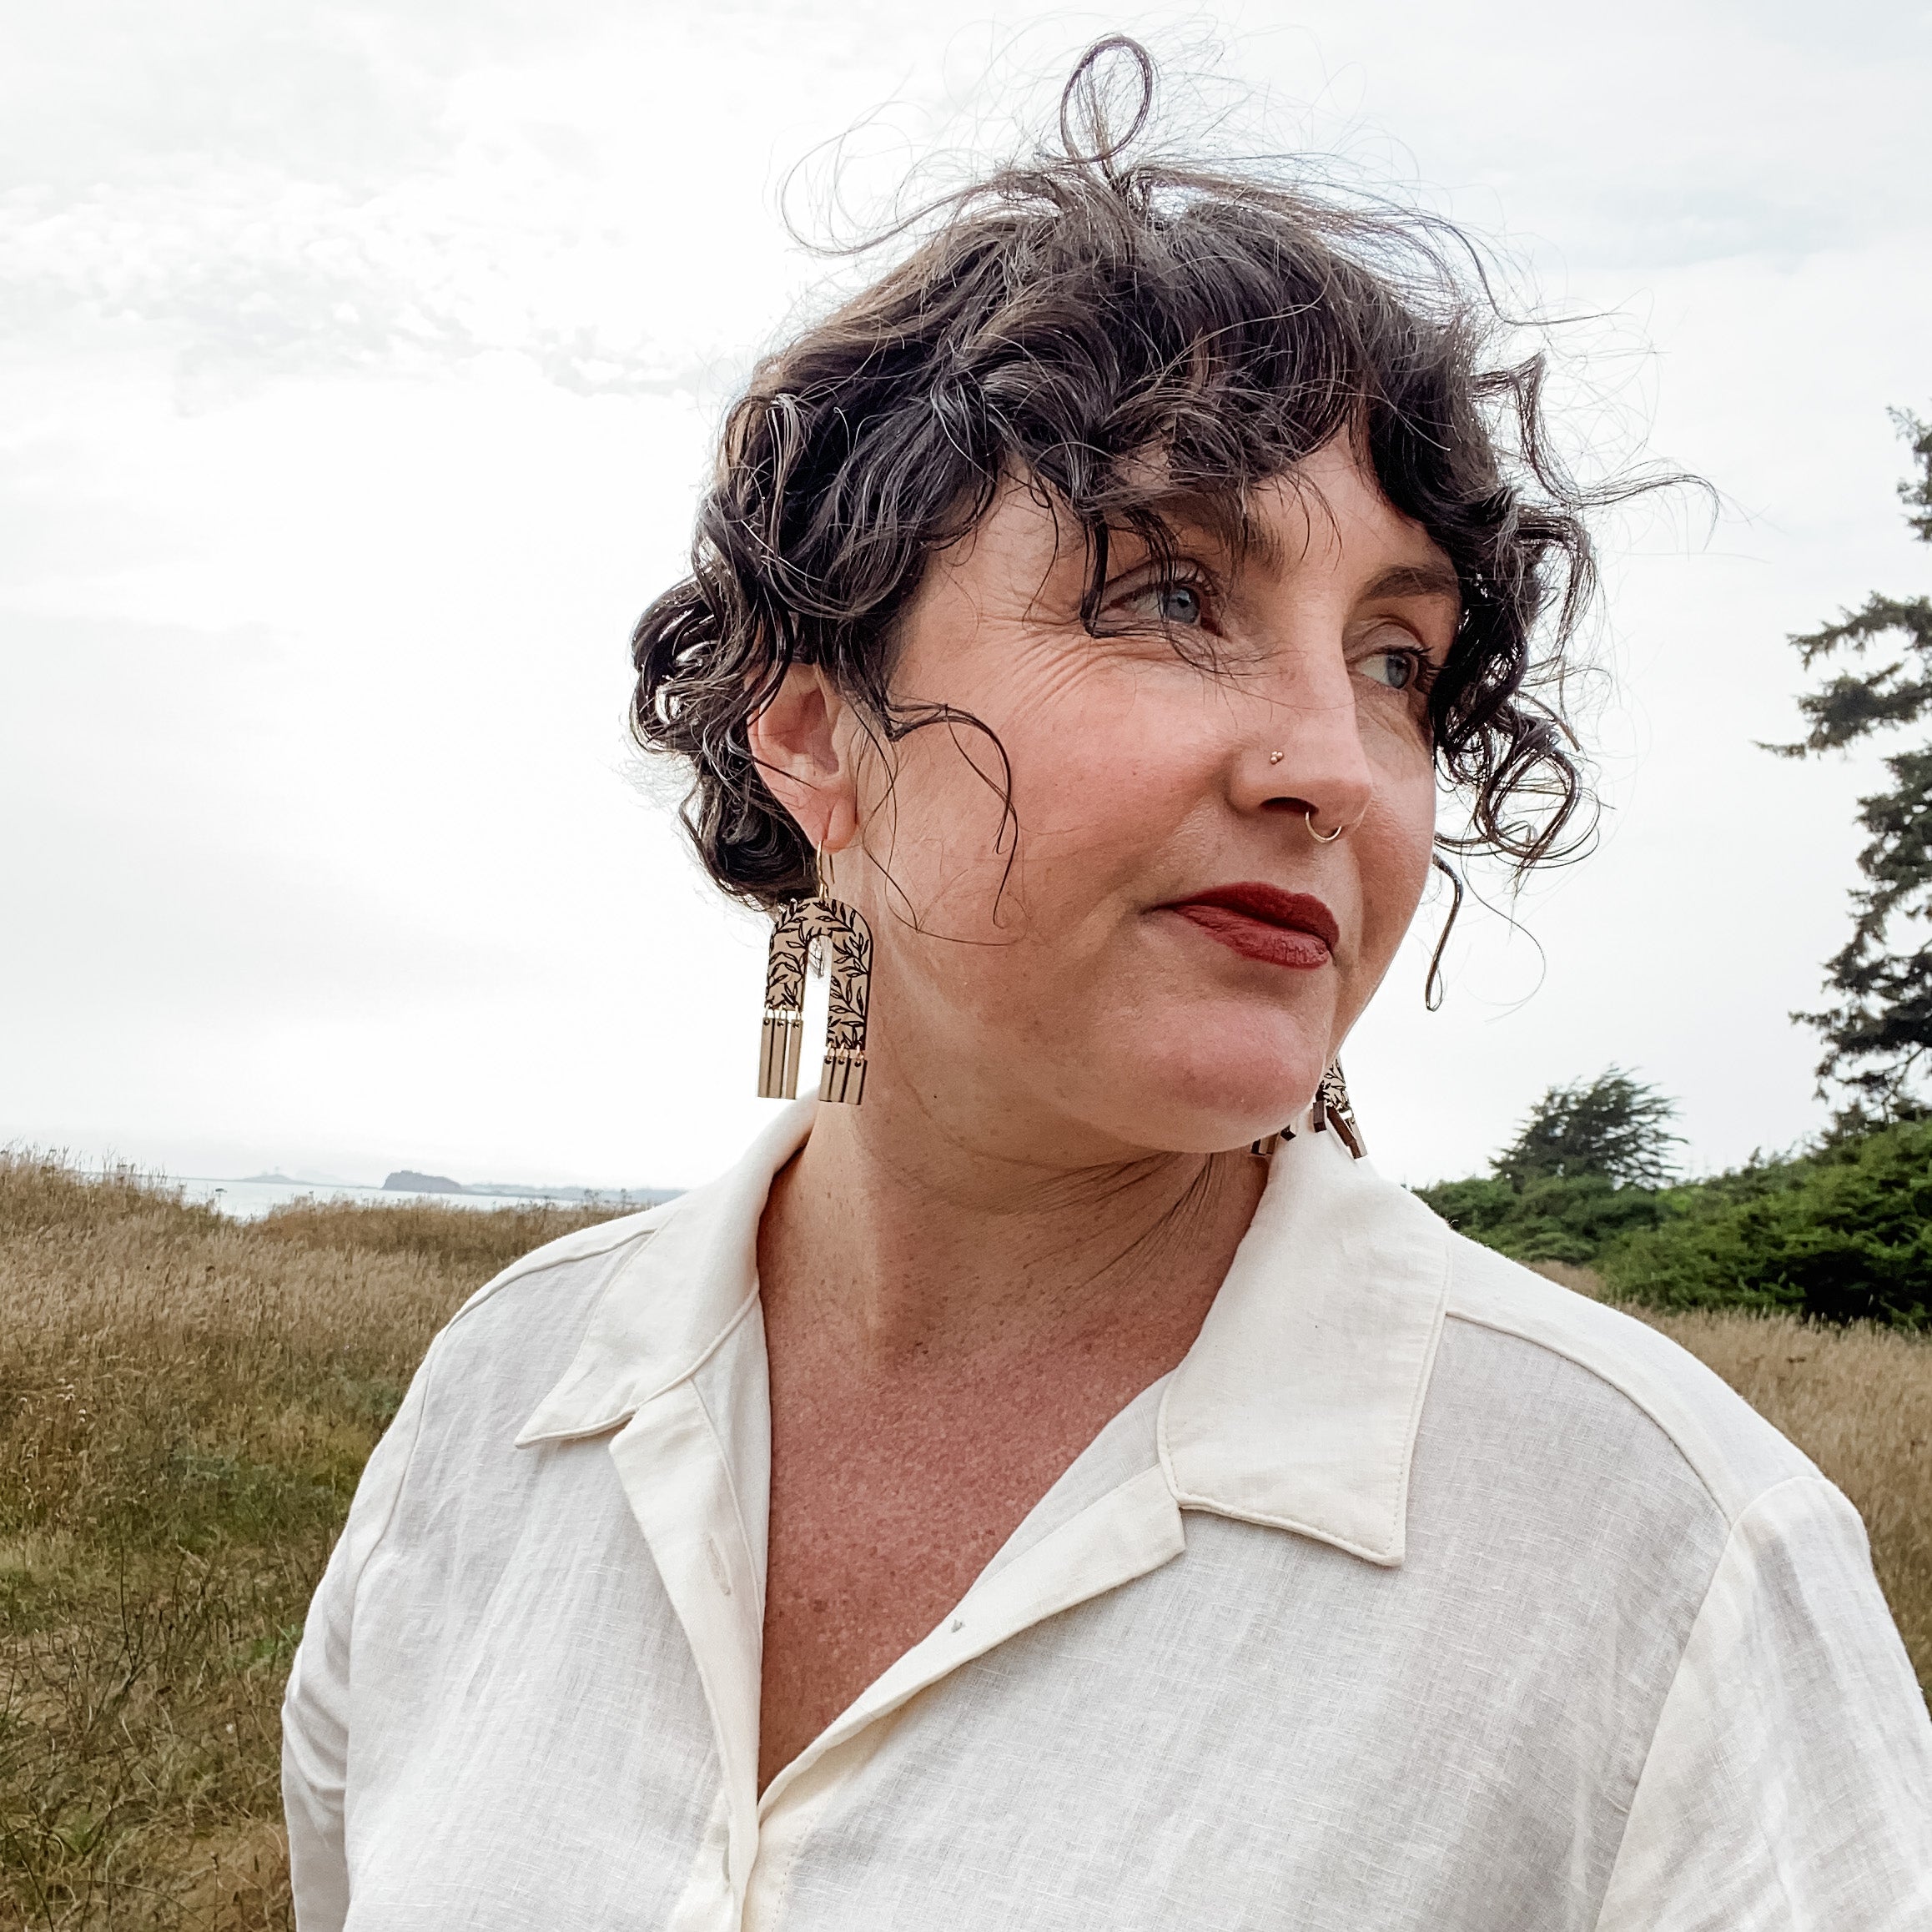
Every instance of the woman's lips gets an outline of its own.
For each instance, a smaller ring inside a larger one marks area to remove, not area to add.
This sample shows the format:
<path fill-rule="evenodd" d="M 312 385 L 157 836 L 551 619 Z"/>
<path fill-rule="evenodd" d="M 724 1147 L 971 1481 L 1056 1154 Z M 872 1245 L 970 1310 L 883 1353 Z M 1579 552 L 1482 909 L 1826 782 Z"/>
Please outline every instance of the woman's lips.
<path fill-rule="evenodd" d="M 1324 903 L 1312 895 L 1289 893 L 1262 882 L 1242 882 L 1198 894 L 1165 908 L 1185 918 L 1207 934 L 1241 955 L 1279 966 L 1309 969 L 1329 963 L 1340 934 L 1336 920 Z"/>

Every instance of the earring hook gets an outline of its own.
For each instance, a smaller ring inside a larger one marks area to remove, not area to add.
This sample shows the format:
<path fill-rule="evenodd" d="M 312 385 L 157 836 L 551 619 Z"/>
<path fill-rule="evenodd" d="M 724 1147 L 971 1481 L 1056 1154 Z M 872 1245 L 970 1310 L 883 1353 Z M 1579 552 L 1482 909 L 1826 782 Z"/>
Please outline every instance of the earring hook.
<path fill-rule="evenodd" d="M 1432 1013 L 1441 1009 L 1446 990 L 1441 970 L 1446 948 L 1463 905 L 1465 886 L 1460 873 L 1438 853 L 1432 854 L 1431 864 L 1450 881 L 1453 894 L 1450 912 L 1432 953 L 1424 988 L 1425 1010 Z"/>

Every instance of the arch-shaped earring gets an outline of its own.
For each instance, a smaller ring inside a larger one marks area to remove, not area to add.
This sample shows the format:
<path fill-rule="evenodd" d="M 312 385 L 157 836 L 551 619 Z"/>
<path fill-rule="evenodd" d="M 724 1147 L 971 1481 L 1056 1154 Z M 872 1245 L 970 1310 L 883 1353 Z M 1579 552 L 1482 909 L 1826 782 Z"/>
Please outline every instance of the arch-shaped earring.
<path fill-rule="evenodd" d="M 761 1098 L 796 1098 L 800 1055 L 805 975 L 814 944 L 828 958 L 831 978 L 826 1044 L 819 1091 L 821 1101 L 859 1104 L 864 1090 L 872 944 L 869 926 L 857 908 L 825 894 L 828 869 L 821 858 L 818 891 L 811 899 L 786 906 L 774 924 L 769 952 L 762 1033 L 758 1092 Z"/>
<path fill-rule="evenodd" d="M 813 935 L 804 905 L 786 905 L 775 921 L 768 952 L 757 1092 L 761 1098 L 795 1098 L 803 1009 L 803 989 Z"/>
<path fill-rule="evenodd" d="M 863 1101 L 867 1071 L 866 1049 L 873 942 L 868 925 L 857 908 L 841 901 L 818 900 L 820 942 L 831 951 L 828 1024 L 819 1094 L 821 1101 L 858 1104 Z"/>

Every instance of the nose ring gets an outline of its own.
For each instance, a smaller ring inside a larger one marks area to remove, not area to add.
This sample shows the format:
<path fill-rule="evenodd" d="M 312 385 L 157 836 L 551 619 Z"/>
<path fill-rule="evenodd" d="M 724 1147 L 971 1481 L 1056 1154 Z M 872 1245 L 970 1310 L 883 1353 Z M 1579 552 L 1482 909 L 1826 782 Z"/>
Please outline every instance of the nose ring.
<path fill-rule="evenodd" d="M 1339 824 L 1331 831 L 1325 834 L 1316 829 L 1314 820 L 1314 808 L 1311 807 L 1305 809 L 1305 820 L 1311 837 L 1317 843 L 1324 844 L 1332 843 L 1341 836 L 1346 828 Z"/>

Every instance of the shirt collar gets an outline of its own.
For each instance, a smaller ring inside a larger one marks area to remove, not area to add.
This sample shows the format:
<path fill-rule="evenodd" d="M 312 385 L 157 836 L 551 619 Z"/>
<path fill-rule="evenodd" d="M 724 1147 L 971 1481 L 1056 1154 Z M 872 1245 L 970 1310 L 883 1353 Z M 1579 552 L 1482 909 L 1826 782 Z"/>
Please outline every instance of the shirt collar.
<path fill-rule="evenodd" d="M 1446 1230 L 1419 1201 L 1305 1123 L 1275 1154 L 1265 1195 L 1195 1342 L 1168 1382 L 1158 1423 L 1161 1467 L 1178 1504 L 1308 1535 L 1379 1565 L 1402 1562 L 1409 1465 L 1442 1319 L 1448 1261 Z M 777 1116 L 726 1175 L 667 1205 L 653 1230 L 618 1263 L 572 1364 L 540 1404 L 517 1438 L 520 1446 L 605 1433 L 696 1372 L 756 1306 L 757 1222 L 772 1179 L 808 1137 L 817 1100 L 802 1099 Z"/>
<path fill-rule="evenodd" d="M 1349 1155 L 1335 1134 L 1301 1127 L 1275 1155 L 1265 1195 L 1196 1340 L 1169 1383 L 1158 1426 L 1161 1462 L 1179 1504 L 1310 1535 L 1378 1565 L 1403 1561 L 1409 1466 L 1442 1322 L 1450 1253 L 1446 1226 L 1411 1195 Z"/>
<path fill-rule="evenodd" d="M 818 1100 L 808 1097 L 785 1109 L 755 1140 L 734 1166 L 712 1182 L 680 1195 L 657 1212 L 657 1225 L 614 1270 L 571 1366 L 541 1402 L 517 1438 L 518 1446 L 602 1433 L 622 1423 L 652 1398 L 694 1375 L 756 1305 L 757 1227 L 772 1180 L 808 1139 Z"/>

